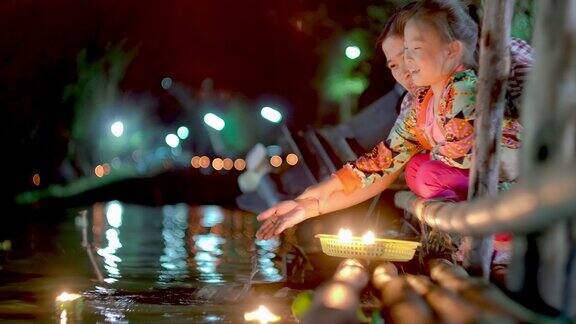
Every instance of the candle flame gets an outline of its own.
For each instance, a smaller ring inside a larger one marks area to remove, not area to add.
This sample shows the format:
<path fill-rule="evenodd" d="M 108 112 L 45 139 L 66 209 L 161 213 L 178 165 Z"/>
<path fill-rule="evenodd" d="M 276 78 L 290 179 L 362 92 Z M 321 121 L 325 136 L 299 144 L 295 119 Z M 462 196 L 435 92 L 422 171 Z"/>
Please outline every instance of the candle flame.
<path fill-rule="evenodd" d="M 268 310 L 268 308 L 263 305 L 260 305 L 257 310 L 250 312 L 245 313 L 244 316 L 245 321 L 258 321 L 262 324 L 279 321 L 282 318 L 272 313 Z"/>
<path fill-rule="evenodd" d="M 343 228 L 339 230 L 338 236 L 340 241 L 347 243 L 352 241 L 353 236 L 351 230 L 344 228 Z"/>
<path fill-rule="evenodd" d="M 375 243 L 375 236 L 373 232 L 371 231 L 369 231 L 365 233 L 362 238 L 365 245 L 370 245 Z"/>
<path fill-rule="evenodd" d="M 56 297 L 56 301 L 61 302 L 66 302 L 75 300 L 81 297 L 79 294 L 71 294 L 66 292 L 64 292 L 59 295 L 59 296 Z"/>

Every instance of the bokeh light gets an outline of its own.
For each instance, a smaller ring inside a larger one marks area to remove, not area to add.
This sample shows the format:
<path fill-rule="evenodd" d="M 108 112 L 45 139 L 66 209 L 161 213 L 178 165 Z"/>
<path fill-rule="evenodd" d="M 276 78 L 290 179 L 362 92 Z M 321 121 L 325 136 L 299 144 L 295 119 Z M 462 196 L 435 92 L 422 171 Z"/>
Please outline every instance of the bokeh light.
<path fill-rule="evenodd" d="M 223 119 L 216 115 L 212 113 L 207 113 L 204 117 L 203 119 L 206 124 L 212 128 L 218 131 L 221 131 L 225 126 L 225 122 Z"/>
<path fill-rule="evenodd" d="M 105 175 L 105 171 L 102 165 L 99 165 L 95 167 L 95 175 L 98 177 L 103 177 Z"/>
<path fill-rule="evenodd" d="M 210 159 L 206 156 L 202 156 L 201 158 L 200 156 L 199 164 L 201 168 L 208 168 L 210 165 Z"/>
<path fill-rule="evenodd" d="M 361 51 L 359 47 L 355 46 L 347 46 L 345 50 L 345 54 L 348 58 L 353 60 L 361 56 Z"/>
<path fill-rule="evenodd" d="M 117 157 L 116 157 L 112 159 L 111 164 L 112 168 L 116 169 L 120 168 L 120 167 L 122 163 L 121 159 Z"/>
<path fill-rule="evenodd" d="M 124 125 L 121 121 L 117 121 L 112 124 L 110 129 L 112 134 L 116 137 L 121 137 L 124 131 Z"/>
<path fill-rule="evenodd" d="M 287 155 L 286 160 L 287 163 L 292 166 L 296 165 L 298 163 L 299 159 L 297 155 L 293 153 L 291 153 Z"/>
<path fill-rule="evenodd" d="M 174 134 L 168 134 L 165 139 L 166 144 L 171 147 L 174 148 L 178 146 L 180 141 L 180 138 Z"/>
<path fill-rule="evenodd" d="M 212 166 L 214 169 L 219 171 L 220 170 L 223 168 L 223 160 L 220 158 L 215 158 L 212 162 Z"/>
<path fill-rule="evenodd" d="M 193 156 L 191 160 L 191 164 L 193 168 L 200 168 L 200 157 L 198 156 Z"/>
<path fill-rule="evenodd" d="M 172 87 L 173 81 L 170 77 L 166 77 L 161 80 L 161 85 L 163 89 L 167 90 Z"/>
<path fill-rule="evenodd" d="M 236 159 L 234 162 L 234 168 L 239 171 L 243 171 L 246 167 L 246 163 L 244 159 Z"/>
<path fill-rule="evenodd" d="M 282 158 L 280 156 L 276 155 L 270 158 L 270 164 L 274 167 L 280 167 L 282 164 Z"/>
<path fill-rule="evenodd" d="M 183 140 L 187 138 L 188 138 L 189 134 L 189 130 L 186 126 L 182 126 L 177 129 L 177 134 L 179 138 Z"/>
<path fill-rule="evenodd" d="M 104 163 L 103 165 L 102 163 L 102 167 L 104 171 L 104 175 L 108 175 L 109 174 L 111 169 L 109 164 L 108 163 Z"/>
<path fill-rule="evenodd" d="M 39 174 L 37 173 L 33 175 L 32 180 L 32 181 L 35 186 L 39 186 L 41 182 L 41 179 Z"/>
<path fill-rule="evenodd" d="M 261 110 L 261 116 L 266 119 L 274 123 L 279 123 L 282 119 L 282 114 L 277 110 L 273 108 L 269 107 L 263 107 Z"/>
<path fill-rule="evenodd" d="M 229 158 L 225 158 L 223 161 L 223 169 L 226 170 L 230 170 L 234 168 L 234 164 L 233 160 Z"/>

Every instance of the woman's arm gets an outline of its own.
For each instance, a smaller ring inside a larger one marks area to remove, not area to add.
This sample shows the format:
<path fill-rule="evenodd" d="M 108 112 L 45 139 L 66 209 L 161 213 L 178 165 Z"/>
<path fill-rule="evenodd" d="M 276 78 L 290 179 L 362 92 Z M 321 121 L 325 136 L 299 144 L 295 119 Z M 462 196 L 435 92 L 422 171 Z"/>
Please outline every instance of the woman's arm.
<path fill-rule="evenodd" d="M 389 187 L 397 178 L 401 171 L 401 169 L 380 178 L 369 186 L 357 189 L 350 193 L 345 193 L 344 189 L 338 177 L 334 176 L 327 180 L 309 188 L 304 193 L 294 200 L 285 201 L 278 204 L 267 210 L 258 216 L 258 221 L 265 221 L 256 234 L 258 239 L 268 239 L 279 234 L 285 230 L 307 219 L 335 211 L 347 208 L 369 199 L 375 196 Z"/>
<path fill-rule="evenodd" d="M 318 187 L 314 186 L 304 192 L 303 194 L 296 198 L 296 200 L 304 200 L 317 199 L 316 203 L 317 207 L 315 212 L 311 217 L 347 208 L 365 201 L 375 196 L 388 188 L 398 177 L 401 172 L 401 169 L 393 173 L 386 175 L 375 181 L 372 185 L 357 189 L 349 193 L 345 193 L 344 189 L 338 177 L 334 176 L 318 185 Z"/>
<path fill-rule="evenodd" d="M 342 209 L 352 206 L 373 197 L 387 188 L 395 181 L 406 163 L 414 154 L 422 150 L 414 133 L 416 113 L 415 105 L 411 105 L 409 109 L 399 116 L 388 138 L 388 145 L 384 141 L 377 144 L 374 149 L 339 170 L 329 179 L 309 188 L 294 200 L 283 201 L 265 211 L 258 216 L 258 220 L 264 222 L 256 234 L 259 239 L 267 239 L 279 234 L 284 230 L 312 217 Z M 404 99 L 412 101 L 406 97 Z"/>

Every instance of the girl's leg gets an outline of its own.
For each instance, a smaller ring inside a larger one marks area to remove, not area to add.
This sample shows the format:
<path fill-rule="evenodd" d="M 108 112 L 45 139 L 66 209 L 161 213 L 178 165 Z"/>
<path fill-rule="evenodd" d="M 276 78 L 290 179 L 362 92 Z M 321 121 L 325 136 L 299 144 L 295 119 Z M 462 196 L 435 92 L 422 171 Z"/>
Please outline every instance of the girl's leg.
<path fill-rule="evenodd" d="M 418 195 L 424 198 L 442 198 L 457 201 L 467 200 L 468 184 L 468 170 L 465 170 L 449 166 L 440 161 L 430 160 L 429 155 L 426 161 L 419 159 L 412 166 L 417 168 L 415 177 L 413 173 L 415 170 L 410 171 L 413 178 L 408 182 L 408 170 L 407 172 L 407 183 L 411 190 Z"/>
<path fill-rule="evenodd" d="M 408 162 L 405 168 L 405 179 L 408 186 L 413 192 L 415 192 L 412 188 L 416 187 L 416 181 L 417 175 L 421 165 L 426 162 L 430 161 L 429 153 L 420 153 L 413 156 Z"/>

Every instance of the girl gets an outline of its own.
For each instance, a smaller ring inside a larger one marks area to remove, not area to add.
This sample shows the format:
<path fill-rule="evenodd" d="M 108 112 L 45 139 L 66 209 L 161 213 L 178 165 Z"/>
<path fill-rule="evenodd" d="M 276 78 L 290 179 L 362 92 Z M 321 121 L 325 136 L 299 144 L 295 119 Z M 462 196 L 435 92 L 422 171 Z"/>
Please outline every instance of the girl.
<path fill-rule="evenodd" d="M 388 137 L 387 144 L 381 143 L 371 152 L 340 169 L 331 179 L 309 188 L 296 199 L 282 202 L 265 211 L 257 217 L 261 221 L 265 221 L 257 233 L 258 238 L 267 239 L 308 218 L 354 205 L 370 198 L 384 190 L 396 179 L 405 167 L 407 184 L 413 192 L 425 198 L 440 198 L 458 200 L 466 198 L 474 130 L 476 78 L 474 70 L 477 35 L 477 26 L 459 2 L 442 0 L 424 0 L 416 4 L 409 12 L 404 30 L 404 62 L 411 75 L 412 82 L 422 89 L 417 92 L 416 98 L 405 114 L 401 115 Z M 508 144 L 517 145 L 514 136 Z"/>

